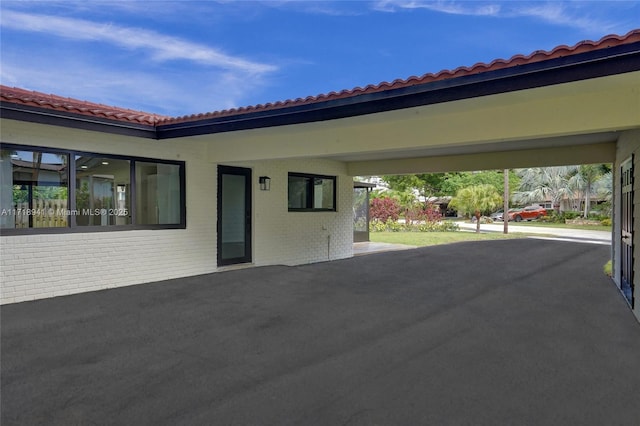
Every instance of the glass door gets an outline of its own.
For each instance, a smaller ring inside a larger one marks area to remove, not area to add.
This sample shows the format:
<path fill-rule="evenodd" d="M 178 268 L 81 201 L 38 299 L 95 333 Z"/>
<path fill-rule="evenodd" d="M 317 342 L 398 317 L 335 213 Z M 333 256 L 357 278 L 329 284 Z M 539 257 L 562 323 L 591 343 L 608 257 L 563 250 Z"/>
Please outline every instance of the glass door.
<path fill-rule="evenodd" d="M 217 253 L 217 266 L 251 262 L 251 169 L 226 166 L 218 166 L 218 202 L 217 235 L 218 248 Z"/>

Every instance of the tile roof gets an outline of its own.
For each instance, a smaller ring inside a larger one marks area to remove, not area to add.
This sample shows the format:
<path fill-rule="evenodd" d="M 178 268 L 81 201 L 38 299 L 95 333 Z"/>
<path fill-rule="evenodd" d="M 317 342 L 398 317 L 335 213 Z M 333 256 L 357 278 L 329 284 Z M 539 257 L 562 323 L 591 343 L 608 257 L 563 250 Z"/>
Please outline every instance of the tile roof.
<path fill-rule="evenodd" d="M 404 80 L 398 79 L 391 82 L 382 82 L 376 85 L 371 85 L 313 96 L 250 106 L 178 117 L 170 117 L 103 105 L 0 85 L 0 100 L 8 102 L 126 122 L 150 125 L 160 125 L 186 122 L 273 110 L 334 100 L 430 83 L 438 81 L 482 73 L 570 56 L 631 43 L 640 42 L 640 29 L 635 29 L 623 36 L 615 35 L 608 35 L 597 41 L 586 40 L 571 46 L 561 45 L 549 51 L 537 50 L 528 55 L 515 55 L 508 59 L 497 59 L 489 63 L 477 63 L 470 67 L 460 67 L 453 70 L 443 70 L 435 74 L 430 73 L 419 76 L 412 76 Z"/>
<path fill-rule="evenodd" d="M 512 56 L 509 60 L 497 59 L 489 63 L 477 63 L 470 67 L 459 67 L 453 70 L 443 70 L 435 74 L 429 73 L 419 76 L 411 76 L 405 80 L 399 79 L 389 82 L 382 82 L 376 85 L 368 85 L 364 88 L 360 87 L 303 98 L 292 99 L 270 103 L 186 116 L 161 120 L 160 124 L 170 124 L 184 122 L 270 110 L 339 99 L 389 90 L 424 84 L 459 77 L 491 71 L 563 57 L 640 41 L 640 29 L 630 31 L 625 36 L 613 35 L 608 35 L 597 41 L 586 40 L 572 46 L 561 45 L 550 51 L 537 50 L 526 56 L 520 54 Z"/>
<path fill-rule="evenodd" d="M 155 126 L 160 120 L 170 118 L 164 116 L 94 103 L 38 92 L 0 85 L 0 101 L 66 112 L 107 119 L 139 124 Z"/>

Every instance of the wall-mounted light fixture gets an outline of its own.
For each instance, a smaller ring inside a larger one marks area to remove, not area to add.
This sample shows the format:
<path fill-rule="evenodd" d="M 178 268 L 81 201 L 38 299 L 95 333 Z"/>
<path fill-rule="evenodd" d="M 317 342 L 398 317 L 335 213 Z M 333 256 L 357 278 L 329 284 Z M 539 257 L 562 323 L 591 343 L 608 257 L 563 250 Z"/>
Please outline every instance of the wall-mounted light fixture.
<path fill-rule="evenodd" d="M 264 191 L 268 191 L 270 190 L 270 186 L 271 178 L 267 176 L 260 176 L 259 179 L 260 190 Z"/>

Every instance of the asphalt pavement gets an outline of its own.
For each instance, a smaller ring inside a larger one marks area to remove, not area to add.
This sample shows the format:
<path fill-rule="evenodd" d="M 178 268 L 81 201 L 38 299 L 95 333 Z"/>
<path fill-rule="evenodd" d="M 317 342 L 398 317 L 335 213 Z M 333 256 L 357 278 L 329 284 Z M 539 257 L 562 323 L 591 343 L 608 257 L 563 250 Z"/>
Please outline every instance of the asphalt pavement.
<path fill-rule="evenodd" d="M 279 266 L 259 267 L 1 306 L 1 425 L 538 425 L 637 425 L 640 420 L 640 326 L 614 284 L 602 271 L 611 249 L 602 245 L 528 239 L 518 239 L 451 244 L 359 256 L 350 259 L 292 267 Z"/>

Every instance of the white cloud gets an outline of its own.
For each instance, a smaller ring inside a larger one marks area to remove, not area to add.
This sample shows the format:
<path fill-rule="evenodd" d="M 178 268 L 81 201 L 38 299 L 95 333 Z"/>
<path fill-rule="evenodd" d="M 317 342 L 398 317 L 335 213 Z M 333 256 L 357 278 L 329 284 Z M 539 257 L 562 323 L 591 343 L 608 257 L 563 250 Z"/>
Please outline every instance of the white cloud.
<path fill-rule="evenodd" d="M 10 55 L 4 56 L 0 73 L 0 82 L 4 85 L 17 87 L 111 106 L 172 116 L 179 116 L 220 110 L 245 105 L 250 96 L 260 89 L 264 83 L 262 78 L 244 78 L 237 72 L 214 70 L 196 70 L 186 71 L 179 79 L 172 76 L 146 70 L 132 69 L 125 70 L 115 69 L 69 56 L 64 59 L 60 66 L 65 72 L 54 73 L 49 68 L 40 66 L 44 63 L 52 63 L 53 58 L 47 57 L 46 53 L 35 58 L 18 61 Z"/>
<path fill-rule="evenodd" d="M 539 19 L 550 24 L 574 28 L 590 33 L 595 32 L 601 34 L 616 28 L 616 23 L 604 19 L 600 17 L 593 18 L 588 16 L 588 12 L 593 7 L 583 8 L 579 2 L 528 2 L 524 1 L 494 2 L 468 1 L 451 1 L 447 0 L 433 1 L 407 0 L 382 0 L 374 3 L 374 10 L 386 12 L 395 12 L 399 10 L 405 10 L 424 9 L 447 14 L 471 16 L 488 16 L 502 18 L 514 18 L 529 17 Z"/>
<path fill-rule="evenodd" d="M 403 9 L 425 9 L 443 13 L 459 15 L 484 16 L 494 16 L 498 15 L 501 9 L 501 5 L 493 3 L 473 2 L 439 1 L 398 1 L 387 0 L 383 1 L 379 1 L 374 4 L 374 9 L 379 11 L 394 12 L 396 8 Z"/>
<path fill-rule="evenodd" d="M 151 53 L 152 58 L 158 61 L 179 60 L 185 60 L 204 65 L 254 74 L 261 74 L 277 70 L 276 66 L 252 61 L 226 54 L 219 50 L 200 44 L 145 29 L 100 23 L 84 20 L 54 16 L 29 14 L 7 10 L 3 10 L 0 19 L 2 27 L 20 31 L 44 33 L 71 39 L 101 42 L 107 43 L 129 49 L 135 49 Z"/>
<path fill-rule="evenodd" d="M 513 17 L 524 16 L 537 18 L 552 24 L 575 28 L 591 32 L 596 29 L 598 33 L 605 34 L 603 33 L 615 28 L 615 24 L 598 18 L 590 18 L 582 14 L 580 10 L 572 7 L 567 4 L 558 2 L 554 3 L 548 2 L 528 4 L 516 4 L 511 13 Z"/>

